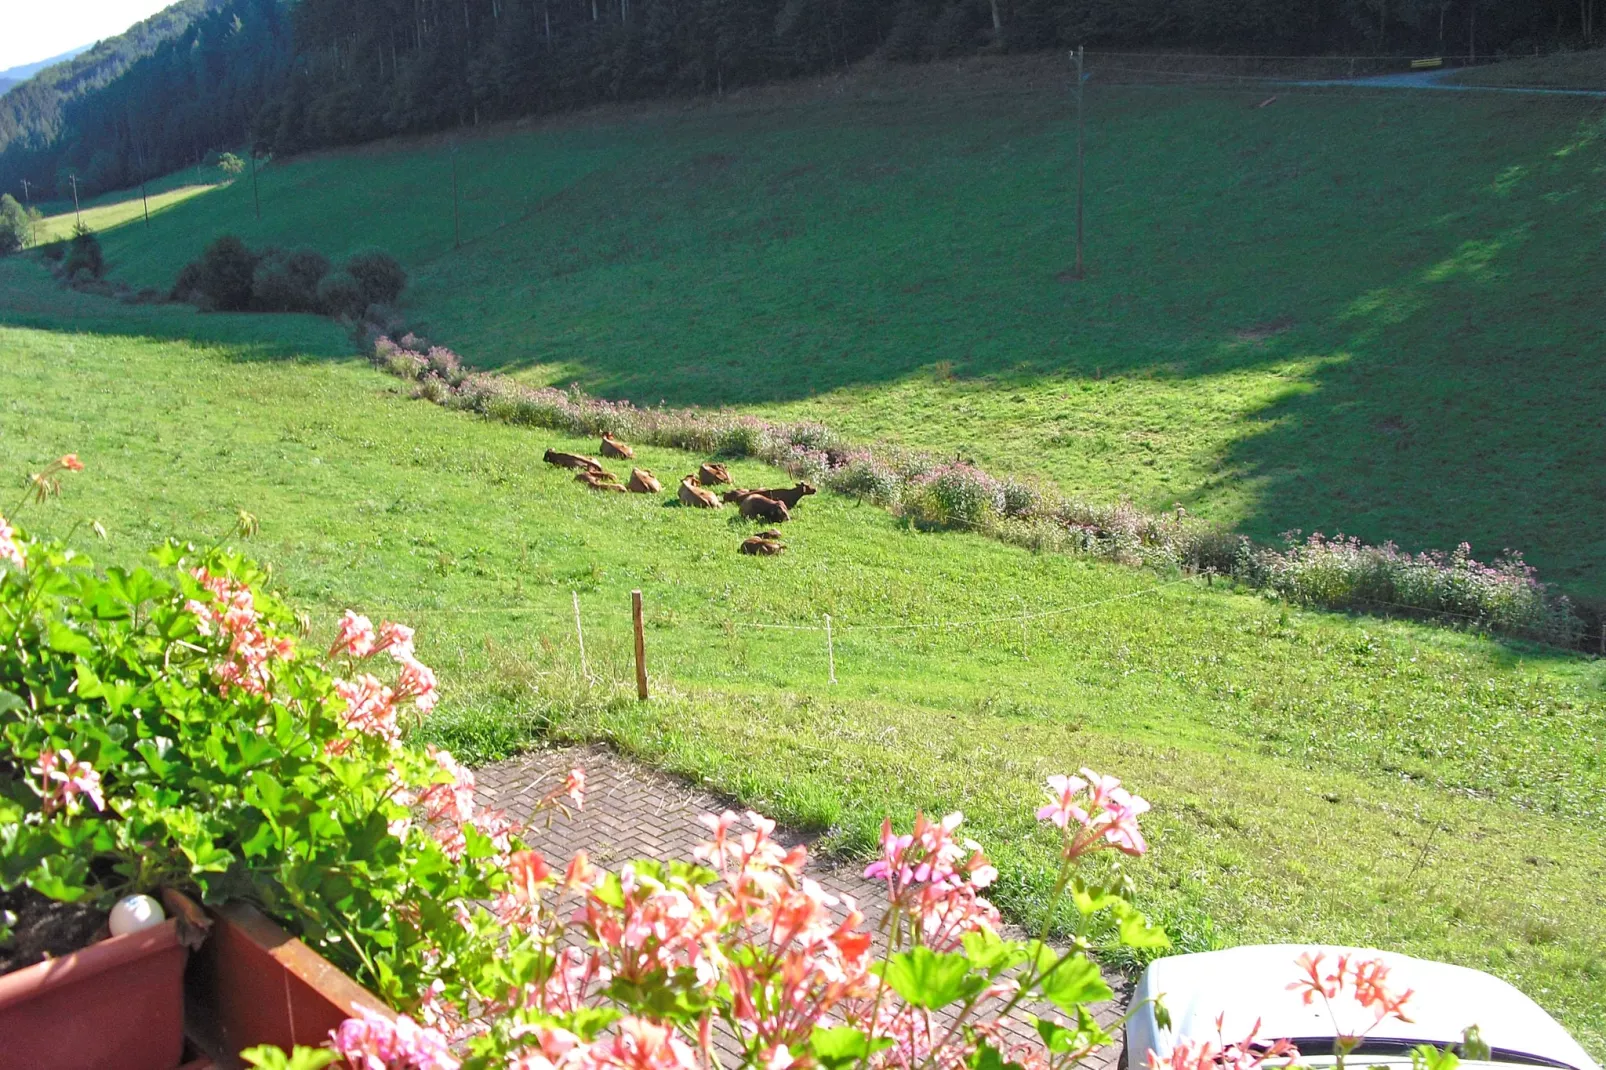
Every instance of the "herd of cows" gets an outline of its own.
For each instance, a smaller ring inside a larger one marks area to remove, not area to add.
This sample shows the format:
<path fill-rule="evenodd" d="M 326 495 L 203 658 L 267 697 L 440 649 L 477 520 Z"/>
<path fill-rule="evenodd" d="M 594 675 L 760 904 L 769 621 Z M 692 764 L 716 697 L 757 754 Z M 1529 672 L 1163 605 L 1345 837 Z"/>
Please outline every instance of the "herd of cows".
<path fill-rule="evenodd" d="M 725 465 L 709 461 L 700 466 L 697 473 L 682 477 L 677 494 L 680 503 L 693 508 L 719 509 L 726 503 L 736 504 L 743 518 L 771 523 L 787 522 L 805 496 L 816 493 L 816 488 L 802 481 L 790 488 L 736 489 Z M 606 470 L 601 461 L 582 455 L 547 449 L 543 457 L 546 463 L 575 471 L 577 481 L 594 490 L 605 492 L 653 494 L 662 492 L 662 485 L 649 470 L 633 466 L 628 481 L 621 483 L 615 474 Z M 786 550 L 778 531 L 769 528 L 745 539 L 738 548 L 740 553 L 759 556 L 774 556 Z M 605 432 L 599 450 L 603 457 L 624 460 L 634 459 L 634 450 L 628 445 Z M 708 487 L 731 483 L 732 488 L 717 496 Z"/>

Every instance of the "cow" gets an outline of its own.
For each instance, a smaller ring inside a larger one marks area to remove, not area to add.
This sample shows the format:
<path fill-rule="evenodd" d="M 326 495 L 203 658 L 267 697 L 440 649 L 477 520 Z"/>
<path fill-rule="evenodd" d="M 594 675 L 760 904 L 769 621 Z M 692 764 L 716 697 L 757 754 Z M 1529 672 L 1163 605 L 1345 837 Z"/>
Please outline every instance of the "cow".
<path fill-rule="evenodd" d="M 772 529 L 768 529 L 756 533 L 755 537 L 768 540 L 780 540 L 781 534 L 778 530 Z"/>
<path fill-rule="evenodd" d="M 727 503 L 739 503 L 742 499 L 751 494 L 756 493 L 752 489 L 734 488 L 721 493 L 721 499 Z"/>
<path fill-rule="evenodd" d="M 707 486 L 733 483 L 728 471 L 723 464 L 709 462 L 701 465 L 697 474 L 700 485 Z"/>
<path fill-rule="evenodd" d="M 723 505 L 714 494 L 701 486 L 696 476 L 688 475 L 681 480 L 677 494 L 680 501 L 686 505 L 697 508 L 720 509 Z"/>
<path fill-rule="evenodd" d="M 608 433 L 603 433 L 599 452 L 605 457 L 620 459 L 631 459 L 635 456 L 633 449 Z"/>
<path fill-rule="evenodd" d="M 656 479 L 650 471 L 639 468 L 633 468 L 626 488 L 632 493 L 645 494 L 659 493 L 662 489 L 661 483 Z"/>
<path fill-rule="evenodd" d="M 739 552 L 746 555 L 761 556 L 777 556 L 786 550 L 785 545 L 775 540 L 754 536 L 744 540 L 739 547 Z"/>
<path fill-rule="evenodd" d="M 740 500 L 739 510 L 743 518 L 767 521 L 773 523 L 781 523 L 790 519 L 790 514 L 785 504 L 755 493 L 748 495 Z"/>
<path fill-rule="evenodd" d="M 602 465 L 594 459 L 574 454 L 557 451 L 550 449 L 545 450 L 544 459 L 547 464 L 579 471 L 588 470 L 596 472 L 602 472 Z"/>
<path fill-rule="evenodd" d="M 806 482 L 800 482 L 790 488 L 780 488 L 756 489 L 744 493 L 757 494 L 786 505 L 789 510 L 796 510 L 802 497 L 817 493 L 817 489 L 812 485 Z"/>
<path fill-rule="evenodd" d="M 618 482 L 616 477 L 611 473 L 603 472 L 599 473 L 581 472 L 576 476 L 576 480 L 594 490 L 622 493 L 626 492 L 626 487 Z"/>

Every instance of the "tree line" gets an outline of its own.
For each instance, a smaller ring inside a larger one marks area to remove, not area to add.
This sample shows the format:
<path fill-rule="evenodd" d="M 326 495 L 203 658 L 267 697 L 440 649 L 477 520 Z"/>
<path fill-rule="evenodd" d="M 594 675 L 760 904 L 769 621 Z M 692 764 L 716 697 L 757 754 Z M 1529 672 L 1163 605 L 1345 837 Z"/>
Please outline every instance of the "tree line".
<path fill-rule="evenodd" d="M 70 173 L 91 192 L 123 186 L 197 162 L 210 151 L 246 145 L 282 153 L 658 95 L 705 93 L 847 66 L 868 56 L 914 62 L 987 51 L 1027 51 L 1075 46 L 1322 55 L 1485 54 L 1594 44 L 1595 0 L 1149 0 L 186 0 L 86 56 L 107 53 L 80 69 L 81 56 L 0 97 L 0 189 L 20 189 L 24 177 L 41 196 L 64 195 Z"/>

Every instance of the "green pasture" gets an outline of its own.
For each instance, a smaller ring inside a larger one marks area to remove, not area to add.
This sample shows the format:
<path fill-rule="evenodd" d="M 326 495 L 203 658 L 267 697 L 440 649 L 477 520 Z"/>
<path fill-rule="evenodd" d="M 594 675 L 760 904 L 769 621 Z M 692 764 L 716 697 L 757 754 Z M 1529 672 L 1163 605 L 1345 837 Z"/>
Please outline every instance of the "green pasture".
<path fill-rule="evenodd" d="M 168 533 L 203 544 L 228 539 L 241 509 L 257 516 L 261 531 L 244 541 L 324 639 L 345 607 L 418 625 L 420 655 L 442 674 L 446 700 L 420 732 L 480 761 L 549 740 L 601 739 L 824 836 L 823 847 L 851 854 L 870 843 L 881 814 L 962 809 L 1005 873 L 998 898 L 1017 919 L 1038 911 L 1051 879 L 1052 840 L 1030 820 L 1044 776 L 1086 765 L 1119 775 L 1154 802 L 1152 855 L 1129 868 L 1144 902 L 1188 949 L 1253 940 L 1328 940 L 1377 945 L 1487 968 L 1520 984 L 1598 1053 L 1606 1052 L 1605 764 L 1606 667 L 1594 660 L 1422 625 L 1296 611 L 1217 584 L 1015 548 L 969 534 L 916 532 L 878 508 L 823 494 L 807 499 L 784 533 L 790 550 L 777 560 L 739 557 L 735 546 L 754 525 L 653 497 L 593 494 L 539 460 L 545 446 L 589 450 L 595 445 L 475 418 L 410 399 L 408 385 L 370 370 L 337 327 L 316 317 L 203 315 L 177 306 L 133 306 L 59 289 L 31 258 L 0 261 L 0 471 L 13 481 L 70 449 L 86 462 L 57 500 L 4 513 L 37 532 L 70 537 L 102 564 L 131 564 Z M 644 591 L 654 700 L 638 705 L 628 684 L 629 592 Z M 647 448 L 639 461 L 670 482 L 702 458 Z M 579 594 L 591 680 L 582 676 L 572 617 Z M 823 615 L 833 616 L 837 684 L 828 683 Z M 749 462 L 735 474 L 754 485 L 784 478 Z"/>

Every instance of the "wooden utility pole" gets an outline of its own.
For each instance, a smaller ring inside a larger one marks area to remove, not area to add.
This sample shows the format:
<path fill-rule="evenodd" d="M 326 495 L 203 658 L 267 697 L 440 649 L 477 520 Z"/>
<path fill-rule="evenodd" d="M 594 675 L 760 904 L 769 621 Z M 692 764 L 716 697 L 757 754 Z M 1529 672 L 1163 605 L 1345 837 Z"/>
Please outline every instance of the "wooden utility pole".
<path fill-rule="evenodd" d="M 253 183 L 253 197 L 255 216 L 260 221 L 260 207 L 256 163 L 256 146 L 253 142 L 249 151 L 251 171 Z"/>
<path fill-rule="evenodd" d="M 1084 47 L 1080 44 L 1075 54 L 1076 73 L 1077 143 L 1076 247 L 1074 277 L 1078 279 L 1084 278 L 1083 238 L 1084 232 L 1084 118 L 1083 100 L 1084 70 Z"/>
<path fill-rule="evenodd" d="M 24 187 L 25 197 L 25 207 L 31 206 L 30 183 L 28 179 L 25 178 L 21 180 Z"/>
<path fill-rule="evenodd" d="M 455 143 L 451 146 L 450 156 L 451 160 L 452 194 L 454 229 L 454 250 L 460 249 L 460 221 L 457 164 L 457 147 Z"/>
<path fill-rule="evenodd" d="M 640 589 L 632 590 L 632 605 L 634 636 L 634 654 L 638 700 L 645 701 L 649 698 L 647 673 L 645 662 L 644 624 L 642 593 Z"/>
<path fill-rule="evenodd" d="M 81 221 L 78 192 L 78 185 L 75 173 L 69 175 L 73 191 L 74 206 L 75 212 L 75 225 L 81 225 Z"/>

